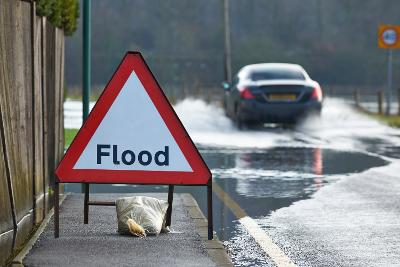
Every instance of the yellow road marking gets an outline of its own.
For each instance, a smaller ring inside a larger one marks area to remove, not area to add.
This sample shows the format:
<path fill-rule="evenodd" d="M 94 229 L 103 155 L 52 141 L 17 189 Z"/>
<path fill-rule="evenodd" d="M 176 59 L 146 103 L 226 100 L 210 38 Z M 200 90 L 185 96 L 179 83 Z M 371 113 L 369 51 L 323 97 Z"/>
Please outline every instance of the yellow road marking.
<path fill-rule="evenodd" d="M 212 187 L 214 192 L 218 197 L 232 212 L 239 220 L 239 221 L 245 228 L 248 232 L 254 239 L 265 253 L 273 260 L 278 267 L 292 267 L 296 266 L 292 260 L 275 244 L 265 231 L 261 229 L 257 222 L 247 215 L 247 214 L 226 192 L 215 182 L 213 182 Z"/>
<path fill-rule="evenodd" d="M 225 205 L 226 206 L 232 211 L 235 216 L 239 219 L 247 216 L 246 212 L 223 190 L 216 182 L 213 182 L 212 185 L 213 192 L 218 196 Z"/>

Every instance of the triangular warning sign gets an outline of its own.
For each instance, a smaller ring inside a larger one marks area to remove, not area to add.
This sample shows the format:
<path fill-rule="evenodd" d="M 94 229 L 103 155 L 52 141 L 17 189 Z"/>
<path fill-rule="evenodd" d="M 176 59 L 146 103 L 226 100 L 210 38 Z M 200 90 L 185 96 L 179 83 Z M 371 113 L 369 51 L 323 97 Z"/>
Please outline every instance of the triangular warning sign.
<path fill-rule="evenodd" d="M 128 52 L 122 61 L 91 112 L 61 161 L 55 172 L 60 182 L 106 183 L 163 184 L 176 184 L 203 185 L 208 183 L 211 177 L 211 173 L 155 79 L 140 53 L 136 52 Z"/>

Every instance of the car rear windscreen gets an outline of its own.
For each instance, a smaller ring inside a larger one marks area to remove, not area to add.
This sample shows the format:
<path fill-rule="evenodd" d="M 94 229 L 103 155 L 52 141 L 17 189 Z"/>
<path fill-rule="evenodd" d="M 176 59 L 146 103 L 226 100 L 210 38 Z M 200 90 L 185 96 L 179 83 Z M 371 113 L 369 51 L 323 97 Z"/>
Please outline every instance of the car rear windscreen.
<path fill-rule="evenodd" d="M 258 70 L 251 72 L 250 77 L 251 75 L 251 80 L 255 81 L 264 80 L 287 80 L 285 79 L 292 80 L 305 80 L 305 78 L 301 71 L 290 69 L 279 68 L 276 68 L 272 69 Z"/>

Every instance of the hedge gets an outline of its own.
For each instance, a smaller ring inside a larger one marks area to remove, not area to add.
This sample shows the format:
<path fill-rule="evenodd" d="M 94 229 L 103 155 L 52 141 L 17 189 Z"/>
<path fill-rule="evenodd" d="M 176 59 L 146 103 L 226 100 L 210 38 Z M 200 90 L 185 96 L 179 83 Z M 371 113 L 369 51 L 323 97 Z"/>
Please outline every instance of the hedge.
<path fill-rule="evenodd" d="M 72 35 L 77 28 L 77 21 L 79 17 L 79 4 L 78 0 L 37 0 L 36 11 L 37 15 L 42 16 L 46 16 L 49 20 L 52 25 L 56 27 L 61 28 L 64 30 L 65 35 Z"/>

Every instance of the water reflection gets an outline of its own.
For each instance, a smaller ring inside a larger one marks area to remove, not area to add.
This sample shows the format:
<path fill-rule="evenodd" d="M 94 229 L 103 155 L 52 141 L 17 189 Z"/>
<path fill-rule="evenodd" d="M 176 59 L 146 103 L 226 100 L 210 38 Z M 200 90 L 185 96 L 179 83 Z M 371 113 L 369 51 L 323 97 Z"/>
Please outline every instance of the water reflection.
<path fill-rule="evenodd" d="M 318 148 L 277 148 L 260 151 L 251 151 L 245 152 L 232 150 L 231 153 L 224 153 L 224 160 L 219 169 L 215 164 L 216 160 L 219 155 L 218 151 L 208 151 L 205 155 L 214 162 L 213 170 L 214 178 L 218 180 L 229 179 L 229 186 L 234 186 L 237 195 L 254 198 L 272 197 L 273 198 L 304 198 L 317 190 L 325 184 L 337 179 L 336 174 L 345 174 L 358 172 L 372 167 L 384 165 L 385 161 L 379 158 L 356 152 L 343 152 L 332 150 Z"/>
<path fill-rule="evenodd" d="M 215 148 L 205 148 L 201 149 L 201 153 L 211 170 L 227 170 L 236 169 L 261 171 L 259 170 L 286 172 L 293 172 L 320 175 L 328 175 L 359 172 L 373 167 L 385 165 L 386 161 L 380 158 L 358 152 L 350 152 L 327 149 L 317 148 L 289 147 L 277 147 L 269 149 L 247 150 L 232 149 L 230 150 L 223 150 Z"/>
<path fill-rule="evenodd" d="M 315 174 L 318 175 L 322 175 L 323 173 L 323 165 L 322 152 L 321 148 L 314 148 L 313 155 L 314 155 L 313 160 L 313 169 Z M 322 177 L 315 177 L 314 180 L 314 188 L 318 189 L 322 187 L 323 185 L 323 180 L 320 178 Z"/>
<path fill-rule="evenodd" d="M 321 148 L 314 148 L 313 151 L 313 167 L 314 173 L 318 175 L 322 175 L 323 165 L 322 152 Z"/>

